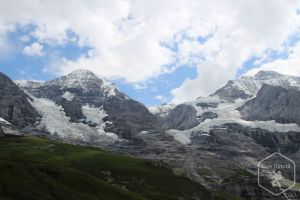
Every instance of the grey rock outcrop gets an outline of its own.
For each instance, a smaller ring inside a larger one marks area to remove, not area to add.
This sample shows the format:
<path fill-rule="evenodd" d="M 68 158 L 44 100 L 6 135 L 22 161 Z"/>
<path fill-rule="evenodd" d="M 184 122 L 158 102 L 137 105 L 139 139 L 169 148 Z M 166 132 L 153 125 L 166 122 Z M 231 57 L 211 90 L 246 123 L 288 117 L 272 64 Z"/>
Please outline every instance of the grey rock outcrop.
<path fill-rule="evenodd" d="M 217 108 L 219 104 L 215 102 L 200 102 L 196 104 L 198 106 L 204 109 L 211 108 Z"/>
<path fill-rule="evenodd" d="M 190 129 L 199 125 L 199 122 L 196 115 L 197 113 L 193 106 L 185 104 L 183 104 L 176 106 L 174 109 L 170 110 L 168 114 L 163 121 L 164 121 L 164 123 L 163 127 L 166 129 L 170 129 L 183 130 Z"/>
<path fill-rule="evenodd" d="M 3 137 L 4 136 L 4 132 L 0 124 L 0 137 Z"/>
<path fill-rule="evenodd" d="M 21 90 L 19 88 L 11 79 L 2 73 L 0 71 L 0 117 L 1 117 L 11 123 L 21 128 L 23 128 L 34 123 L 35 123 L 36 119 L 38 116 L 38 114 L 29 102 L 30 98 L 28 95 L 27 95 Z"/>
<path fill-rule="evenodd" d="M 214 95 L 216 95 L 223 99 L 230 101 L 234 101 L 234 100 L 239 98 L 242 99 L 247 99 L 253 96 L 246 93 L 246 92 L 239 88 L 235 86 L 234 81 L 229 81 L 225 86 L 215 92 Z"/>
<path fill-rule="evenodd" d="M 118 133 L 122 138 L 130 139 L 134 134 L 141 131 L 145 131 L 157 129 L 159 130 L 161 126 L 159 122 L 157 117 L 151 113 L 149 111 L 144 105 L 134 100 L 130 99 L 121 99 L 117 97 L 113 97 L 104 102 L 103 107 L 106 111 L 108 115 L 107 120 L 114 123 L 106 127 L 106 131 Z"/>
<path fill-rule="evenodd" d="M 218 114 L 211 112 L 207 112 L 203 113 L 200 117 L 199 115 L 197 118 L 200 122 L 203 122 L 207 119 L 213 119 L 218 118 Z"/>
<path fill-rule="evenodd" d="M 239 108 L 240 113 L 244 119 L 253 121 L 254 120 L 262 120 L 260 121 L 274 120 L 279 123 L 287 124 L 288 123 L 295 123 L 300 124 L 300 91 L 293 89 L 288 89 L 281 87 L 264 84 L 259 92 L 255 98 L 249 101 L 243 106 Z"/>

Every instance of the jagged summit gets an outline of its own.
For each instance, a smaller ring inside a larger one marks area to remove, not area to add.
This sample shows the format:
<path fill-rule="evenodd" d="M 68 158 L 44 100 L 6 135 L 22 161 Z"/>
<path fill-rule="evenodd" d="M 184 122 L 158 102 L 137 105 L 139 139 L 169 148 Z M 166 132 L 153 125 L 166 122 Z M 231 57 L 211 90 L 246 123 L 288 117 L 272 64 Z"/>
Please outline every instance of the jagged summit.
<path fill-rule="evenodd" d="M 19 80 L 14 81 L 19 87 L 26 90 L 30 90 L 37 89 L 41 87 L 47 88 L 48 87 L 57 87 L 64 90 L 69 89 L 77 89 L 81 90 L 85 93 L 88 92 L 97 93 L 101 93 L 108 97 L 117 95 L 127 98 L 123 93 L 122 96 L 120 91 L 113 83 L 109 81 L 104 77 L 99 76 L 90 70 L 78 69 L 66 75 L 53 80 L 44 82 L 42 81 Z"/>
<path fill-rule="evenodd" d="M 96 75 L 91 71 L 87 70 L 75 70 L 67 75 L 59 78 L 52 81 L 47 82 L 46 85 L 58 85 L 64 88 L 73 88 L 71 87 L 87 90 L 92 89 L 90 88 L 100 87 L 103 85 L 103 81 Z"/>
<path fill-rule="evenodd" d="M 224 99 L 232 101 L 239 98 L 244 99 L 246 99 L 255 96 L 257 93 L 261 88 L 263 84 L 266 84 L 274 86 L 280 86 L 286 88 L 290 88 L 292 87 L 300 89 L 300 78 L 281 74 L 273 71 L 261 71 L 259 72 L 253 76 L 243 76 L 240 78 L 236 80 L 229 81 L 224 87 L 216 91 L 214 94 Z"/>
<path fill-rule="evenodd" d="M 94 81 L 102 78 L 100 78 L 100 77 L 96 75 L 93 71 L 84 69 L 78 69 L 74 71 L 73 71 L 65 76 L 70 80 L 75 80 L 79 81 L 86 82 L 90 80 Z"/>
<path fill-rule="evenodd" d="M 284 76 L 286 75 L 284 75 L 274 71 L 267 71 L 261 70 L 263 71 L 260 71 L 254 75 L 255 78 L 262 79 L 267 79 L 282 78 Z"/>
<path fill-rule="evenodd" d="M 45 85 L 50 86 L 58 86 L 65 89 L 68 88 L 76 88 L 84 91 L 85 92 L 103 92 L 108 96 L 112 96 L 116 95 L 116 91 L 119 91 L 117 87 L 112 83 L 108 81 L 104 78 L 97 75 L 93 72 L 89 70 L 82 69 L 78 69 L 64 76 L 51 81 L 46 82 Z"/>

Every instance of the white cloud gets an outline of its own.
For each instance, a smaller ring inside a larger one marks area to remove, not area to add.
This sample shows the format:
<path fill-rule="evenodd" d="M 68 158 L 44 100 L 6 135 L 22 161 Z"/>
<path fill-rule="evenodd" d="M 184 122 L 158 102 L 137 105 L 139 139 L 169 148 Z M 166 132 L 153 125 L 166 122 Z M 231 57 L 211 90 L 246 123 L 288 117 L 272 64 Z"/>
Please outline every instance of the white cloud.
<path fill-rule="evenodd" d="M 8 31 L 12 31 L 14 29 L 13 26 L 6 24 L 1 23 L 2 22 L 0 18 L 0 57 L 2 59 L 4 59 L 10 55 L 10 53 L 14 52 L 14 50 L 15 50 L 13 46 L 9 40 L 7 36 Z"/>
<path fill-rule="evenodd" d="M 254 75 L 259 71 L 263 70 L 268 71 L 275 71 L 284 74 L 294 76 L 300 76 L 300 42 L 298 42 L 290 51 L 289 56 L 285 59 L 277 59 L 273 61 L 265 63 L 259 67 L 252 69 L 245 74 L 248 75 L 250 75 L 248 76 Z"/>
<path fill-rule="evenodd" d="M 213 36 L 208 39 L 204 44 L 198 44 L 198 47 L 194 48 L 196 42 L 191 40 L 192 54 L 196 50 L 204 57 L 204 61 L 197 65 L 198 77 L 193 80 L 187 80 L 178 88 L 172 90 L 173 99 L 173 103 L 178 103 L 195 99 L 200 96 L 207 95 L 212 93 L 228 81 L 228 79 L 234 79 L 238 69 L 242 67 L 243 63 L 253 56 L 259 57 L 264 56 L 266 51 L 270 49 L 276 50 L 280 50 L 285 40 L 299 29 L 299 18 L 296 13 L 297 5 L 292 1 L 254 1 L 245 1 L 235 2 L 235 5 L 227 4 L 223 10 L 225 11 L 216 16 L 221 16 L 221 23 L 216 22 L 216 27 L 213 32 Z"/>
<path fill-rule="evenodd" d="M 43 56 L 44 54 L 43 49 L 43 45 L 40 44 L 36 42 L 34 43 L 33 43 L 30 45 L 24 47 L 23 52 L 25 55 L 32 56 Z"/>
<path fill-rule="evenodd" d="M 251 0 L 242 1 L 230 0 L 221 1 L 217 0 L 153 0 L 149 1 L 131 0 L 93 0 L 89 1 L 71 0 L 62 1 L 56 0 L 49 1 L 13 0 L 0 0 L 1 24 L 18 24 L 22 25 L 33 24 L 38 27 L 29 35 L 36 38 L 39 44 L 45 43 L 59 45 L 76 41 L 78 46 L 90 46 L 93 50 L 86 55 L 82 55 L 78 60 L 69 60 L 62 58 L 55 58 L 54 62 L 47 67 L 46 71 L 59 74 L 65 74 L 77 68 L 86 68 L 109 78 L 124 78 L 127 82 L 136 83 L 145 81 L 164 73 L 170 72 L 169 65 L 178 59 L 177 66 L 184 65 L 192 65 L 197 68 L 198 76 L 195 80 L 188 80 L 181 86 L 173 90 L 173 102 L 180 102 L 190 100 L 202 95 L 207 95 L 224 84 L 227 80 L 235 77 L 237 71 L 247 59 L 253 56 L 263 56 L 265 51 L 269 49 L 279 49 L 284 41 L 299 28 L 299 18 L 296 13 L 296 9 L 299 5 L 298 1 L 288 0 L 275 0 L 271 1 Z M 161 43 L 175 45 L 177 50 L 176 53 Z M 207 38 L 207 42 L 198 42 L 198 37 Z M 70 36 L 69 31 L 75 32 L 79 39 Z"/>
<path fill-rule="evenodd" d="M 156 97 L 154 98 L 162 103 L 166 103 L 167 101 L 167 100 L 164 96 L 160 95 L 156 95 L 158 96 L 154 96 Z"/>

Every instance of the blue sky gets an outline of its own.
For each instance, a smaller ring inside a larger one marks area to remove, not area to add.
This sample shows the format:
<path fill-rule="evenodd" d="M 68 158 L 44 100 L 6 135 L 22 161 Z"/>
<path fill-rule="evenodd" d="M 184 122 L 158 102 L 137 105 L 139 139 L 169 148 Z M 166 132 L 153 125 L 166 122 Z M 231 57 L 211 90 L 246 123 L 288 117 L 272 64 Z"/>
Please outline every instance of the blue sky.
<path fill-rule="evenodd" d="M 44 70 L 51 62 L 54 57 L 63 57 L 67 59 L 76 60 L 79 56 L 88 52 L 92 48 L 88 47 L 79 47 L 73 42 L 67 43 L 63 45 L 52 46 L 47 44 L 43 46 L 44 56 L 27 56 L 23 51 L 26 46 L 39 41 L 31 37 L 30 37 L 24 42 L 21 38 L 34 30 L 35 26 L 30 25 L 25 27 L 17 28 L 14 32 L 10 32 L 7 36 L 10 42 L 14 47 L 14 51 L 4 58 L 0 60 L 0 71 L 6 74 L 14 80 L 51 80 L 59 76 Z M 186 79 L 195 79 L 197 73 L 195 68 L 191 66 L 181 66 L 169 73 L 163 74 L 151 79 L 137 83 L 128 83 L 122 79 L 116 79 L 110 80 L 122 91 L 131 97 L 149 106 L 158 105 L 164 103 L 170 102 L 172 98 L 170 91 L 175 88 L 179 87 Z M 158 98 L 162 95 L 163 99 Z M 73 34 L 75 38 L 77 36 Z"/>
<path fill-rule="evenodd" d="M 81 55 L 86 53 L 91 49 L 88 47 L 79 47 L 74 43 L 68 43 L 62 46 L 51 46 L 45 45 L 43 46 L 44 56 L 29 56 L 23 53 L 23 49 L 28 45 L 37 41 L 32 38 L 25 42 L 21 41 L 20 39 L 23 35 L 27 35 L 30 31 L 34 30 L 33 25 L 22 29 L 20 28 L 13 32 L 8 34 L 8 38 L 15 48 L 14 52 L 0 60 L 0 71 L 6 74 L 14 80 L 51 80 L 59 76 L 52 73 L 45 72 L 45 67 L 50 64 L 53 57 L 63 57 L 69 59 L 76 59 Z M 160 75 L 157 77 L 153 78 L 137 83 L 128 83 L 122 79 L 117 79 L 111 80 L 115 85 L 132 98 L 142 102 L 146 105 L 152 106 L 153 105 L 157 105 L 171 101 L 171 96 L 170 91 L 175 88 L 179 87 L 187 78 L 191 79 L 196 78 L 196 69 L 190 66 L 181 66 L 172 72 Z M 158 96 L 163 96 L 165 99 L 159 99 Z"/>
<path fill-rule="evenodd" d="M 34 3 L 30 2 L 13 0 L 6 3 L 0 2 L 0 70 L 15 80 L 25 79 L 30 80 L 50 80 L 80 68 L 89 69 L 98 74 L 106 77 L 117 85 L 120 89 L 131 97 L 149 106 L 157 105 L 168 102 L 177 103 L 192 100 L 200 96 L 208 95 L 225 84 L 228 80 L 237 78 L 245 74 L 251 75 L 260 70 L 271 70 L 290 75 L 300 75 L 300 58 L 299 31 L 300 27 L 299 8 L 299 3 L 293 1 L 277 0 L 263 3 L 259 0 L 246 1 L 237 3 L 231 0 L 220 2 L 216 0 L 209 1 L 187 0 L 188 4 L 179 0 L 153 1 L 117 0 L 112 2 L 104 0 L 90 2 L 77 0 L 76 4 L 71 1 L 61 2 L 57 0 Z"/>
<path fill-rule="evenodd" d="M 75 42 L 70 42 L 63 45 L 58 45 L 54 46 L 45 44 L 43 47 L 44 56 L 29 56 L 24 54 L 23 50 L 26 46 L 38 41 L 30 36 L 26 42 L 21 40 L 22 36 L 27 35 L 36 28 L 31 25 L 21 28 L 17 28 L 14 32 L 10 32 L 7 36 L 10 42 L 14 46 L 15 50 L 11 54 L 0 60 L 0 70 L 15 80 L 51 80 L 59 76 L 53 73 L 48 73 L 45 69 L 51 62 L 54 57 L 63 57 L 72 60 L 76 60 L 79 56 L 88 52 L 92 48 L 88 47 L 78 47 Z M 151 106 L 169 102 L 172 100 L 171 91 L 176 88 L 177 88 L 187 79 L 195 79 L 197 76 L 196 68 L 192 65 L 181 65 L 172 72 L 163 74 L 151 79 L 137 83 L 128 83 L 122 79 L 116 79 L 110 80 L 132 98 L 144 103 L 146 105 Z M 235 78 L 238 78 L 257 65 L 254 63 L 260 58 L 256 57 L 251 57 L 243 63 L 243 65 L 237 72 Z M 287 50 L 275 51 L 269 50 L 269 55 L 266 62 L 269 62 L 280 58 L 285 59 L 287 58 Z M 286 46 L 293 46 L 299 39 L 297 34 L 288 40 Z M 173 51 L 177 53 L 176 43 L 167 46 Z M 206 38 L 198 38 L 197 40 L 201 43 L 205 43 L 208 37 Z M 177 65 L 176 61 L 173 65 Z M 75 37 L 78 37 L 74 34 Z"/>

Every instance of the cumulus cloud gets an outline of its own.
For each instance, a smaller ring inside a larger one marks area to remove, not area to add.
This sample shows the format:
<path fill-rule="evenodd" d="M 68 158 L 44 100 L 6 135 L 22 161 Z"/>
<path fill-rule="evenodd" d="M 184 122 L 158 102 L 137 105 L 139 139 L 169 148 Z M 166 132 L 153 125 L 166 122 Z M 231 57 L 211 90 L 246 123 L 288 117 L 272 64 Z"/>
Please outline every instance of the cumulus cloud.
<path fill-rule="evenodd" d="M 270 62 L 268 62 L 256 68 L 254 68 L 247 72 L 246 75 L 250 76 L 254 75 L 258 72 L 262 70 L 267 71 L 276 71 L 276 72 L 288 75 L 295 76 L 300 76 L 300 42 L 299 42 L 296 44 L 290 50 L 290 52 L 287 58 L 283 59 L 277 59 Z"/>
<path fill-rule="evenodd" d="M 167 101 L 167 100 L 164 96 L 160 95 L 156 95 L 158 96 L 154 96 L 156 97 L 154 98 L 162 103 L 166 103 Z"/>
<path fill-rule="evenodd" d="M 0 58 L 3 59 L 7 57 L 11 53 L 15 50 L 13 46 L 9 40 L 7 36 L 7 32 L 15 30 L 14 29 L 14 27 L 10 25 L 1 23 L 1 19 L 0 21 Z"/>
<path fill-rule="evenodd" d="M 43 49 L 43 45 L 40 44 L 36 42 L 34 43 L 33 43 L 30 45 L 24 47 L 23 52 L 25 55 L 32 56 L 43 56 L 44 54 Z"/>
<path fill-rule="evenodd" d="M 261 57 L 267 49 L 280 49 L 284 41 L 299 28 L 299 19 L 296 10 L 299 6 L 296 0 L 275 0 L 271 1 L 251 0 L 242 1 L 230 0 L 221 1 L 217 0 L 153 0 L 149 1 L 131 0 L 93 0 L 89 1 L 71 0 L 61 1 L 55 0 L 49 1 L 11 0 L 8 2 L 0 1 L 1 24 L 18 24 L 22 26 L 32 24 L 37 27 L 29 34 L 41 45 L 46 44 L 63 45 L 69 42 L 75 42 L 79 46 L 89 46 L 92 50 L 88 53 L 84 54 L 75 60 L 69 60 L 65 58 L 57 58 L 44 70 L 58 74 L 65 74 L 75 69 L 82 68 L 90 69 L 109 78 L 122 78 L 128 82 L 136 84 L 165 73 L 171 73 L 176 67 L 189 66 L 197 68 L 197 78 L 193 80 L 187 80 L 179 87 L 172 91 L 173 99 L 176 103 L 193 99 L 199 96 L 211 93 L 227 81 L 235 77 L 237 71 L 245 61 L 254 56 Z"/>
<path fill-rule="evenodd" d="M 291 1 L 274 1 L 270 2 L 266 1 L 257 1 L 240 1 L 234 5 L 226 4 L 223 10 L 226 11 L 216 15 L 221 17 L 223 21 L 219 25 L 216 21 L 216 26 L 212 36 L 204 44 L 195 44 L 195 41 L 189 41 L 189 45 L 191 50 L 190 55 L 196 51 L 204 58 L 202 62 L 197 65 L 198 77 L 193 80 L 187 80 L 179 87 L 172 91 L 173 99 L 173 103 L 177 103 L 192 100 L 198 97 L 210 94 L 227 82 L 230 79 L 234 79 L 237 74 L 238 69 L 242 67 L 244 62 L 253 57 L 262 57 L 267 50 L 280 50 L 284 42 L 299 29 L 299 17 L 296 12 L 298 5 Z M 282 66 L 278 63 L 277 65 L 281 72 L 284 68 L 291 73 L 296 72 L 290 68 L 297 68 L 297 66 Z M 188 49 L 185 43 L 183 48 Z M 275 69 L 273 66 L 269 69 Z"/>

